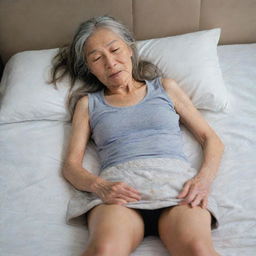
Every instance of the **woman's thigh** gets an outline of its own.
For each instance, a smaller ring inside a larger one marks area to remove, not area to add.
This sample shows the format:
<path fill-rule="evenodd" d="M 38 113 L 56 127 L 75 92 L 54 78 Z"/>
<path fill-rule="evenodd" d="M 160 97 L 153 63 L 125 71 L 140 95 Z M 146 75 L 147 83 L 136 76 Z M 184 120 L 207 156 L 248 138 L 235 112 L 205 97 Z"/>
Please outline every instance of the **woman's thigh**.
<path fill-rule="evenodd" d="M 169 209 L 164 209 L 160 217 L 158 225 L 160 238 L 166 246 L 170 251 L 174 251 L 178 248 L 185 248 L 186 245 L 190 246 L 199 247 L 202 245 L 206 247 L 205 249 L 212 253 L 213 251 L 214 253 L 211 235 L 211 215 L 208 210 L 197 207 L 192 208 L 186 204 L 181 206 L 176 206 Z M 208 254 L 211 255 L 216 255 L 214 254 Z"/>
<path fill-rule="evenodd" d="M 87 215 L 87 220 L 89 232 L 89 241 L 95 245 L 103 244 L 115 247 L 115 252 L 119 247 L 121 251 L 126 248 L 131 252 L 140 244 L 143 239 L 144 235 L 144 225 L 143 220 L 141 216 L 138 212 L 138 210 L 115 204 L 100 204 L 89 211 Z"/>

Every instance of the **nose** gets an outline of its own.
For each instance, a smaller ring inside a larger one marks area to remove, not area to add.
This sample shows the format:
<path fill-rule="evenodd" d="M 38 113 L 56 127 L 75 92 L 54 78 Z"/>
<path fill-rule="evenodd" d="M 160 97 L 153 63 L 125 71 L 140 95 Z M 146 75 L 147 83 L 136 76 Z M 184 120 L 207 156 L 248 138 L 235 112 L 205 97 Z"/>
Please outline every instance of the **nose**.
<path fill-rule="evenodd" d="M 108 69 L 112 69 L 116 64 L 116 61 L 113 55 L 109 54 L 108 53 L 105 57 L 105 65 Z"/>

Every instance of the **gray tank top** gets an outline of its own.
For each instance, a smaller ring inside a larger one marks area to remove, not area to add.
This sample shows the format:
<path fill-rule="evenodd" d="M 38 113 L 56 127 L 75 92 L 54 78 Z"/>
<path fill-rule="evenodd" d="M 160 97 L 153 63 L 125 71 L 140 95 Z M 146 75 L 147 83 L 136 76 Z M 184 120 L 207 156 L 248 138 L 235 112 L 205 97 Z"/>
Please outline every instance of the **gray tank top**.
<path fill-rule="evenodd" d="M 179 125 L 179 116 L 175 111 L 173 103 L 162 86 L 160 78 L 152 80 L 145 80 L 147 88 L 147 95 L 138 103 L 131 106 L 117 107 L 106 103 L 104 96 L 104 90 L 92 93 L 88 93 L 89 103 L 89 120 L 92 132 L 92 137 L 97 149 L 101 163 L 101 170 L 126 161 L 142 158 L 176 158 L 189 162 L 183 151 L 183 146 L 181 133 Z"/>

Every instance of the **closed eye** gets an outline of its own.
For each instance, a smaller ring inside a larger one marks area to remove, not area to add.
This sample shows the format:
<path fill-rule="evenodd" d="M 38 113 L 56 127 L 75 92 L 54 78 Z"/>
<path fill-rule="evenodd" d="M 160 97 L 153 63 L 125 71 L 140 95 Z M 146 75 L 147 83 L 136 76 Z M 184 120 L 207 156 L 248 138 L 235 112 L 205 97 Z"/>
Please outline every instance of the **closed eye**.
<path fill-rule="evenodd" d="M 100 56 L 98 57 L 94 59 L 93 58 L 93 62 L 99 61 L 98 60 L 102 57 Z"/>
<path fill-rule="evenodd" d="M 113 49 L 112 52 L 115 52 L 119 50 L 119 48 L 115 48 L 117 49 Z"/>

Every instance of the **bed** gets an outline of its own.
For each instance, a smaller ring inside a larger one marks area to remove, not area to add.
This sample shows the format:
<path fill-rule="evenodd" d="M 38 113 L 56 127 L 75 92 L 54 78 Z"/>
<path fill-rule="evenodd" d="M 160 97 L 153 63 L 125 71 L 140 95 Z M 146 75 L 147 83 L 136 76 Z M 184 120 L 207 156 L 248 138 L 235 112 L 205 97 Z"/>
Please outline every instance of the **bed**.
<path fill-rule="evenodd" d="M 0 87 L 0 255 L 8 256 L 51 255 L 78 256 L 84 251 L 88 238 L 88 232 L 83 215 L 68 222 L 67 211 L 72 204 L 83 199 L 83 192 L 76 190 L 63 177 L 61 171 L 71 127 L 70 117 L 65 104 L 69 83 L 68 79 L 64 80 L 57 91 L 47 83 L 52 58 L 59 48 L 71 39 L 73 31 L 80 22 L 94 15 L 110 14 L 122 20 L 136 35 L 140 55 L 156 61 L 167 74 L 171 74 L 189 95 L 201 113 L 225 143 L 225 152 L 216 178 L 212 187 L 212 192 L 218 204 L 220 226 L 212 232 L 215 248 L 223 256 L 256 256 L 256 176 L 255 172 L 256 160 L 256 19 L 256 0 L 240 1 L 236 0 L 222 1 L 184 1 L 165 0 L 131 1 L 77 1 L 37 1 L 0 1 L 0 54 L 5 65 Z M 131 256 L 162 256 L 169 255 L 158 237 L 148 236 Z M 194 168 L 198 168 L 202 158 L 202 149 L 187 129 L 181 126 L 184 143 L 184 150 Z M 94 143 L 90 141 L 85 153 L 83 166 L 98 175 L 100 166 Z M 66 14 L 74 15 L 74 19 L 66 20 Z M 174 67 L 181 54 L 183 63 L 179 63 Z M 150 15 L 151 21 L 145 23 L 145 18 Z M 190 76 L 191 71 L 196 71 L 196 75 Z M 14 35 L 20 40 L 13 40 Z M 77 86 L 82 86 L 78 80 Z"/>

